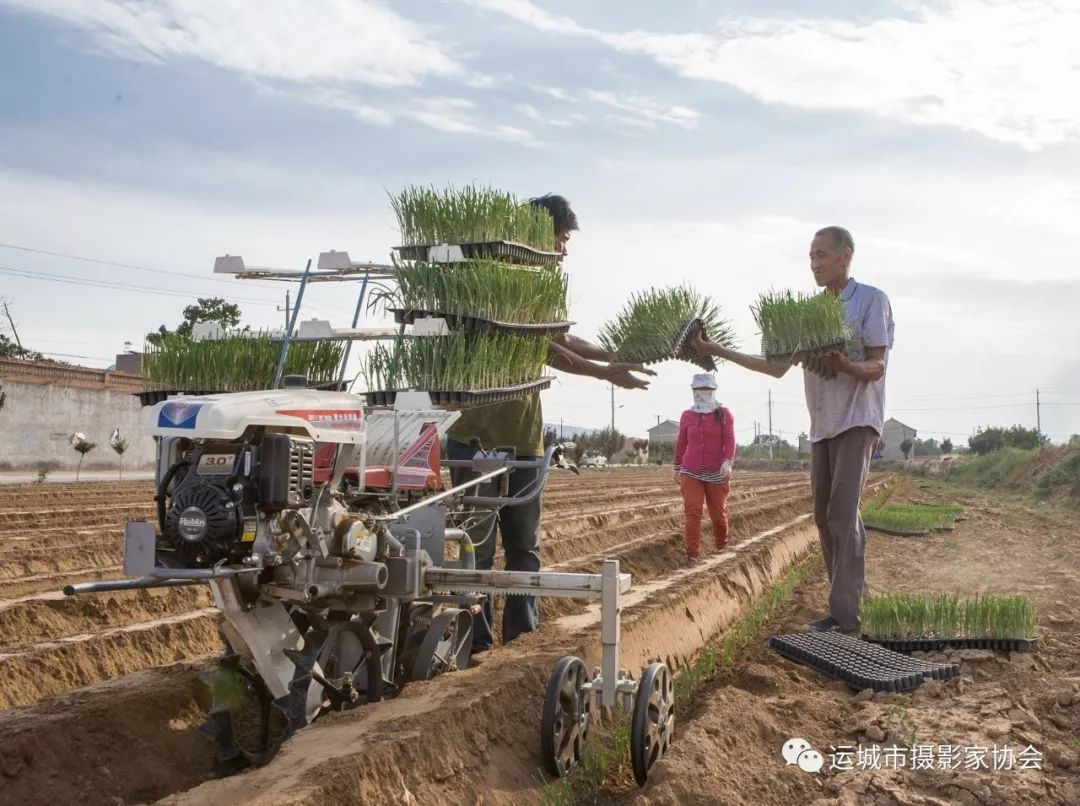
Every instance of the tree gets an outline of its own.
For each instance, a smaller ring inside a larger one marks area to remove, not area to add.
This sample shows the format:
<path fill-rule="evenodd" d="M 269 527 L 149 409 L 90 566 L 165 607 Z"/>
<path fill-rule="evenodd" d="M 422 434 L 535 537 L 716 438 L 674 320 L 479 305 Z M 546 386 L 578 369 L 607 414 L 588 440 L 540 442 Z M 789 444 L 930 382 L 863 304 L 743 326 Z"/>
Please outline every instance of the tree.
<path fill-rule="evenodd" d="M 1049 442 L 1048 438 L 1038 430 L 1015 425 L 1008 429 L 1000 427 L 989 427 L 978 431 L 974 437 L 969 438 L 968 443 L 972 452 L 981 455 L 1007 447 L 1029 450 L 1041 447 Z"/>
<path fill-rule="evenodd" d="M 86 440 L 86 438 L 80 434 L 76 434 L 73 440 L 73 447 L 80 455 L 76 477 L 78 483 L 81 470 L 81 465 L 86 455 L 96 447 L 96 443 Z"/>
<path fill-rule="evenodd" d="M 905 438 L 900 444 L 900 448 L 904 455 L 905 460 L 909 460 L 914 443 L 911 438 Z"/>
<path fill-rule="evenodd" d="M 21 347 L 17 342 L 13 341 L 3 334 L 0 334 L 0 357 L 7 358 L 12 358 L 30 361 L 45 361 L 46 359 L 43 354 Z"/>
<path fill-rule="evenodd" d="M 122 460 L 124 453 L 129 449 L 129 444 L 125 438 L 121 437 L 117 428 L 110 439 L 110 445 L 119 458 L 118 462 L 119 478 L 122 481 Z"/>
<path fill-rule="evenodd" d="M 183 313 L 184 320 L 173 332 L 177 335 L 190 338 L 193 331 L 194 324 L 198 322 L 215 322 L 221 325 L 226 330 L 238 328 L 241 318 L 241 311 L 238 305 L 231 303 L 220 297 L 198 298 L 196 304 L 185 307 Z M 157 345 L 171 332 L 162 324 L 156 332 L 147 335 L 147 340 L 150 344 Z"/>
<path fill-rule="evenodd" d="M 946 437 L 941 444 L 941 450 L 944 455 L 948 455 L 952 453 L 954 447 L 952 442 L 950 438 Z"/>

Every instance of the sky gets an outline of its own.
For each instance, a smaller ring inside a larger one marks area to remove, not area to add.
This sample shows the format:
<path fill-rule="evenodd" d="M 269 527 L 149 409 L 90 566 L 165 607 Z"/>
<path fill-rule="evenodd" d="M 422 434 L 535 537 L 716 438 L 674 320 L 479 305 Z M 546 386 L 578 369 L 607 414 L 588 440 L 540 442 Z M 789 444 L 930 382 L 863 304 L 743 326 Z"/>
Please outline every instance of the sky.
<path fill-rule="evenodd" d="M 174 327 L 197 295 L 235 299 L 252 327 L 283 324 L 284 287 L 211 274 L 216 255 L 242 255 L 248 264 L 297 269 L 324 250 L 346 250 L 353 259 L 386 262 L 398 236 L 387 194 L 410 184 L 488 184 L 525 196 L 555 191 L 569 198 L 582 225 L 569 244 L 572 332 L 590 340 L 634 290 L 686 282 L 716 300 L 748 353 L 760 345 L 749 307 L 764 289 L 812 290 L 807 253 L 814 230 L 831 223 L 846 226 L 856 239 L 852 276 L 886 292 L 895 312 L 896 340 L 887 375 L 886 412 L 929 437 L 963 442 L 978 426 L 1036 425 L 1036 389 L 1040 390 L 1042 430 L 1057 442 L 1080 430 L 1080 274 L 1077 270 L 1080 210 L 1080 1 L 856 0 L 647 3 L 640 0 L 259 0 L 0 0 L 0 292 L 24 345 L 72 362 L 103 367 L 161 323 Z M 777 381 L 724 364 L 718 370 L 719 398 L 732 410 L 741 443 L 770 428 L 788 439 L 809 429 L 800 371 Z M 614 390 L 615 425 L 633 436 L 688 406 L 693 365 L 668 361 L 648 391 Z M 561 374 L 543 398 L 546 421 L 598 427 L 611 423 L 612 391 L 598 380 Z M 302 314 L 348 326 L 357 289 L 336 284 L 309 288 Z"/>

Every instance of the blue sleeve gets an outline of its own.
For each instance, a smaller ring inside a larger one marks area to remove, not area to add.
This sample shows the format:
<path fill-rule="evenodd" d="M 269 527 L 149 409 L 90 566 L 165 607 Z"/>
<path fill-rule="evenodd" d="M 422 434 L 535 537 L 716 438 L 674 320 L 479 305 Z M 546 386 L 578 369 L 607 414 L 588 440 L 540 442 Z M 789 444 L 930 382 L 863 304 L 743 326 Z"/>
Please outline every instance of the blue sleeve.
<path fill-rule="evenodd" d="M 891 304 L 888 298 L 883 292 L 875 290 L 862 319 L 862 329 L 861 336 L 863 347 L 886 347 L 892 350 L 894 338 L 894 325 Z"/>

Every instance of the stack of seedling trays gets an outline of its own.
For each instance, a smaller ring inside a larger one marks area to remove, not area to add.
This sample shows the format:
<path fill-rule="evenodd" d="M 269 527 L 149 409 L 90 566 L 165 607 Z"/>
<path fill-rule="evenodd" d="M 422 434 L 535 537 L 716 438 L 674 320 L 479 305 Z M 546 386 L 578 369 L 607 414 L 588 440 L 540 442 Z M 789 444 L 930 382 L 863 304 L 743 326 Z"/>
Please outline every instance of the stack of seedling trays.
<path fill-rule="evenodd" d="M 664 289 L 650 289 L 632 296 L 619 314 L 602 328 L 599 335 L 600 345 L 619 362 L 637 363 L 647 365 L 669 360 L 684 360 L 710 372 L 716 369 L 713 357 L 696 355 L 689 346 L 695 335 L 700 333 L 710 340 L 726 347 L 734 347 L 734 334 L 727 321 L 721 318 L 719 308 L 709 298 L 686 286 Z"/>
<path fill-rule="evenodd" d="M 414 324 L 421 319 L 438 318 L 446 322 L 448 335 L 401 338 L 391 347 L 376 345 L 364 365 L 369 406 L 392 406 L 400 390 L 428 391 L 435 406 L 462 408 L 521 398 L 547 388 L 552 381 L 544 373 L 550 341 L 570 329 L 566 314 L 567 280 L 560 267 L 552 218 L 546 210 L 499 191 L 471 186 L 459 190 L 407 189 L 392 200 L 404 243 L 395 249 L 395 288 L 372 295 L 372 305 L 386 309 L 399 324 Z"/>
<path fill-rule="evenodd" d="M 196 340 L 182 334 L 170 333 L 145 344 L 142 362 L 143 392 L 137 394 L 143 406 L 152 405 L 177 395 L 199 395 L 264 390 L 272 388 L 281 349 L 280 334 L 267 331 L 227 331 L 218 338 Z M 290 345 L 284 368 L 284 375 L 304 375 L 311 388 L 336 385 L 344 348 L 339 342 L 295 342 Z"/>
<path fill-rule="evenodd" d="M 1030 602 L 1023 596 L 980 595 L 963 600 L 947 593 L 934 596 L 912 595 L 885 595 L 870 597 L 864 601 L 860 609 L 863 639 L 897 651 L 939 651 L 946 648 L 961 649 L 986 649 L 1008 651 L 1030 651 L 1037 642 L 1037 619 Z"/>
<path fill-rule="evenodd" d="M 944 680 L 961 674 L 958 664 L 940 664 L 912 658 L 884 647 L 875 645 L 840 632 L 813 632 L 774 636 L 769 639 L 769 647 L 793 661 L 814 669 L 855 689 L 871 689 L 875 691 L 902 692 L 915 689 L 927 679 Z"/>
<path fill-rule="evenodd" d="M 811 294 L 783 291 L 763 293 L 751 310 L 762 336 L 762 353 L 768 361 L 800 365 L 811 372 L 825 378 L 836 377 L 822 364 L 822 359 L 831 352 L 847 352 L 853 336 L 845 322 L 844 303 L 835 295 L 827 291 Z"/>

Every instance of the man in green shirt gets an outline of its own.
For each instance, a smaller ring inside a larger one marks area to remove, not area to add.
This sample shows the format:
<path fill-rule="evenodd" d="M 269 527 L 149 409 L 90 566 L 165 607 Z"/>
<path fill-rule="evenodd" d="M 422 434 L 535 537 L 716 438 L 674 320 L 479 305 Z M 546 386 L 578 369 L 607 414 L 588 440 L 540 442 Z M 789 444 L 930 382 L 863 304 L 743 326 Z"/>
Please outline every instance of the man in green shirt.
<path fill-rule="evenodd" d="M 528 460 L 544 456 L 543 420 L 539 393 L 523 398 L 467 410 L 447 433 L 447 455 L 450 460 L 469 460 L 476 452 L 468 445 L 473 438 L 478 439 L 484 450 L 514 447 L 518 459 Z M 535 572 L 540 570 L 539 535 L 541 495 L 526 504 L 505 507 L 469 531 L 476 546 L 476 569 L 491 569 L 494 563 L 496 529 L 501 535 L 506 558 L 506 570 Z M 554 339 L 549 348 L 548 365 L 563 372 L 591 377 L 628 389 L 646 389 L 649 382 L 632 373 L 656 374 L 638 364 L 610 363 L 611 357 L 601 347 L 569 334 Z M 536 629 L 539 618 L 538 597 L 508 596 L 503 614 L 502 638 L 505 644 L 519 635 Z M 554 222 L 559 251 L 564 258 L 569 237 L 578 227 L 577 218 L 565 198 L 551 194 L 533 199 L 530 203 L 547 208 Z M 486 597 L 481 617 L 473 621 L 473 652 L 488 650 L 493 645 L 491 597 Z M 508 495 L 513 497 L 536 481 L 539 470 L 516 469 L 508 477 Z M 455 468 L 451 473 L 454 485 L 467 480 L 470 472 Z"/>

